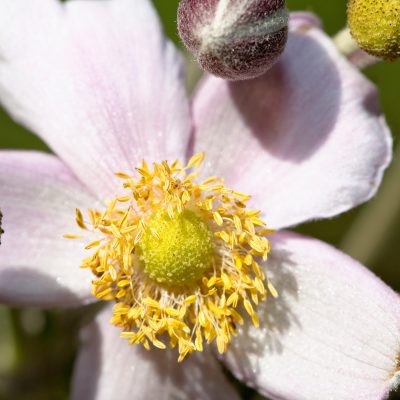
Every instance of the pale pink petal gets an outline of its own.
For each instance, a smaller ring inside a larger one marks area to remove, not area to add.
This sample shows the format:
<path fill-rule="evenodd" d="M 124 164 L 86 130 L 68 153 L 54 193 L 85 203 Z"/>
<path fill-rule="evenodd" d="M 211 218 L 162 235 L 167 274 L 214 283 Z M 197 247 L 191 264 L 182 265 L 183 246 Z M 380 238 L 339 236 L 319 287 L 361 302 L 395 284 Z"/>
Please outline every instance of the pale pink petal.
<path fill-rule="evenodd" d="M 0 151 L 0 208 L 3 214 L 3 226 L 4 232 L 0 249 L 0 302 L 14 305 L 69 306 L 92 301 L 90 272 L 79 268 L 83 258 L 89 256 L 84 251 L 85 244 L 81 241 L 62 238 L 65 233 L 75 233 L 80 231 L 75 222 L 75 207 L 96 207 L 96 199 L 80 184 L 67 167 L 54 156 L 36 152 L 13 152 Z"/>
<path fill-rule="evenodd" d="M 354 52 L 348 56 L 349 61 L 355 66 L 359 69 L 363 69 L 373 65 L 376 64 L 380 63 L 382 60 L 379 58 L 371 55 L 362 50 L 363 49 L 359 49 Z"/>
<path fill-rule="evenodd" d="M 388 391 L 400 381 L 398 357 L 400 353 L 400 297 L 363 266 L 337 250 L 321 242 L 290 233 L 280 233 L 273 238 L 271 256 L 264 269 L 280 294 L 278 299 L 269 298 L 260 308 L 261 328 L 257 330 L 247 325 L 239 334 L 226 358 L 227 365 L 237 377 L 273 399 L 300 400 L 376 400 L 386 398 Z"/>
<path fill-rule="evenodd" d="M 194 151 L 205 151 L 208 155 L 205 174 L 219 175 L 225 178 L 228 185 L 253 195 L 254 205 L 264 211 L 267 222 L 275 229 L 300 223 L 307 220 L 333 216 L 345 211 L 369 199 L 376 191 L 391 156 L 391 142 L 389 130 L 377 105 L 377 93 L 373 85 L 339 54 L 331 40 L 318 29 L 309 25 L 305 30 L 300 23 L 298 30 L 291 30 L 287 48 L 280 62 L 262 77 L 249 81 L 230 83 L 214 77 L 207 77 L 202 83 L 194 99 L 193 110 L 196 128 Z"/>
<path fill-rule="evenodd" d="M 151 162 L 181 157 L 185 154 L 190 131 L 190 120 L 182 70 L 182 61 L 176 50 L 163 36 L 157 16 L 149 0 L 68 1 L 64 3 L 54 0 L 2 0 L 0 7 L 0 99 L 13 116 L 40 136 L 72 169 L 82 182 L 104 198 L 111 198 L 119 184 L 112 173 L 120 171 L 131 172 L 144 157 Z"/>
<path fill-rule="evenodd" d="M 320 19 L 314 14 L 307 12 L 298 11 L 294 12 L 291 12 L 290 17 L 289 24 L 291 30 L 306 30 L 312 27 L 322 28 L 322 24 Z"/>
<path fill-rule="evenodd" d="M 81 350 L 75 367 L 72 394 L 72 400 L 107 400 L 115 398 L 119 400 L 189 400 L 239 400 L 237 394 L 224 375 L 218 362 L 210 352 L 199 353 L 192 355 L 181 363 L 177 363 L 177 352 L 168 350 L 161 350 L 153 349 L 149 351 L 138 345 L 129 345 L 126 339 L 119 338 L 119 329 L 107 322 L 111 317 L 111 309 L 106 307 L 98 317 L 96 321 L 83 330 Z"/>

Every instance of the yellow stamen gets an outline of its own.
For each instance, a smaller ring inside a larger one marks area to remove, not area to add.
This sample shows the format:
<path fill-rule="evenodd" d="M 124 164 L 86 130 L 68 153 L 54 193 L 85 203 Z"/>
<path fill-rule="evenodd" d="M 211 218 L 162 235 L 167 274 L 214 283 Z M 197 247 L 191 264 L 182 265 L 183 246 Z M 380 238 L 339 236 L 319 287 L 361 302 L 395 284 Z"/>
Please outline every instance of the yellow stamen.
<path fill-rule="evenodd" d="M 92 293 L 100 299 L 116 301 L 111 322 L 122 329 L 121 337 L 126 338 L 131 344 L 140 343 L 148 350 L 151 344 L 156 348 L 177 347 L 180 361 L 194 351 L 202 351 L 205 343 L 216 341 L 219 352 L 225 352 L 236 332 L 236 324 L 243 324 L 243 314 L 249 314 L 254 325 L 260 325 L 255 306 L 267 297 L 267 290 L 275 297 L 277 292 L 265 276 L 258 263 L 267 258 L 271 246 L 264 235 L 271 233 L 259 217 L 260 211 L 246 209 L 246 203 L 251 196 L 225 188 L 222 180 L 216 177 L 207 178 L 198 185 L 195 181 L 199 173 L 187 170 L 200 167 L 205 155 L 201 153 L 192 157 L 185 167 L 178 162 L 154 164 L 152 169 L 144 161 L 136 170 L 139 176 L 133 177 L 120 172 L 115 175 L 122 180 L 126 193 L 114 198 L 104 211 L 88 210 L 88 223 L 80 211 L 76 211 L 76 221 L 79 227 L 96 235 L 86 247 L 95 252 L 83 261 L 81 267 L 90 269 L 94 275 Z M 71 239 L 79 235 L 65 235 Z"/>

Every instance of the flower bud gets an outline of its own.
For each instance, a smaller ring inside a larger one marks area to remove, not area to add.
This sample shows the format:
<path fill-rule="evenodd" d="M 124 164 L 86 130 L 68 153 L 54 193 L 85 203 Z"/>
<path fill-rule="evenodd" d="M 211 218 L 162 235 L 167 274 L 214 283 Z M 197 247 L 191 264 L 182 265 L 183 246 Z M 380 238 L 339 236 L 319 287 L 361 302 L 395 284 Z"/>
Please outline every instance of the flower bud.
<path fill-rule="evenodd" d="M 399 0 L 349 0 L 348 7 L 348 23 L 352 35 L 360 47 L 368 53 L 375 56 L 388 60 L 394 60 L 400 57 L 400 4 Z"/>
<path fill-rule="evenodd" d="M 283 51 L 287 40 L 288 26 L 288 13 L 284 0 L 181 0 L 178 11 L 178 27 L 180 35 L 186 47 L 193 53 L 203 69 L 225 79 L 238 80 L 253 78 L 264 73 L 276 62 Z"/>

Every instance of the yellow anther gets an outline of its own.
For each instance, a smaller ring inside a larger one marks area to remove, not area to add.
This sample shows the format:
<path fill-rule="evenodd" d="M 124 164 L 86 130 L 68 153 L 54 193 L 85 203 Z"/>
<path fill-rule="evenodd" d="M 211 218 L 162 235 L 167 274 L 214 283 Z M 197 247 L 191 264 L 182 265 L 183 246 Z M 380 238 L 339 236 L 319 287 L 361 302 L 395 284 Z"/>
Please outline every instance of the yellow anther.
<path fill-rule="evenodd" d="M 91 249 L 100 245 L 101 241 L 99 240 L 95 240 L 97 241 L 94 241 L 88 244 L 85 248 L 87 250 Z"/>
<path fill-rule="evenodd" d="M 196 296 L 194 295 L 192 295 L 188 297 L 184 300 L 184 304 L 190 305 L 191 304 L 192 304 L 196 302 Z"/>
<path fill-rule="evenodd" d="M 188 166 L 188 168 L 192 168 L 192 167 L 196 166 L 200 167 L 204 159 L 205 155 L 204 153 L 200 153 L 193 155 L 189 161 Z"/>
<path fill-rule="evenodd" d="M 275 297 L 277 292 L 269 281 L 264 286 L 265 274 L 258 263 L 263 261 L 270 250 L 268 240 L 262 236 L 269 231 L 259 217 L 260 211 L 246 209 L 246 203 L 251 196 L 225 188 L 222 178 L 212 177 L 197 185 L 198 171 L 187 171 L 201 165 L 205 154 L 199 154 L 192 157 L 186 167 L 175 160 L 171 165 L 165 161 L 153 164 L 151 169 L 145 161 L 137 168 L 138 178 L 122 173 L 115 174 L 124 181 L 123 185 L 127 193 L 110 201 L 104 211 L 88 209 L 88 222 L 84 221 L 82 211 L 76 210 L 76 223 L 88 235 L 93 231 L 96 235 L 86 247 L 94 252 L 82 262 L 82 268 L 90 268 L 94 276 L 92 294 L 101 300 L 116 301 L 111 322 L 123 329 L 121 336 L 132 344 L 139 343 L 147 349 L 154 347 L 164 349 L 167 345 L 178 348 L 180 361 L 194 351 L 202 351 L 205 343 L 216 341 L 219 352 L 225 352 L 231 341 L 231 336 L 236 334 L 236 325 L 244 322 L 238 308 L 241 303 L 257 327 L 259 323 L 255 308 L 260 299 L 266 299 L 267 290 Z M 78 238 L 80 235 L 68 234 L 67 238 Z"/>
<path fill-rule="evenodd" d="M 239 297 L 238 293 L 235 292 L 231 294 L 227 300 L 227 306 L 228 306 L 232 305 L 235 309 L 237 306 L 237 302 L 238 304 Z"/>
<path fill-rule="evenodd" d="M 82 235 L 72 234 L 64 234 L 63 237 L 69 239 L 76 239 L 83 238 L 83 236 Z"/>
<path fill-rule="evenodd" d="M 84 222 L 83 216 L 80 210 L 78 209 L 76 209 L 76 221 L 79 227 L 83 229 L 87 230 L 87 227 L 85 223 Z"/>
<path fill-rule="evenodd" d="M 217 211 L 213 213 L 213 216 L 216 223 L 220 226 L 224 225 L 223 224 L 223 220 L 220 214 Z"/>
<path fill-rule="evenodd" d="M 277 291 L 270 281 L 268 279 L 267 282 L 267 287 L 270 292 L 274 298 L 277 298 L 279 295 Z"/>

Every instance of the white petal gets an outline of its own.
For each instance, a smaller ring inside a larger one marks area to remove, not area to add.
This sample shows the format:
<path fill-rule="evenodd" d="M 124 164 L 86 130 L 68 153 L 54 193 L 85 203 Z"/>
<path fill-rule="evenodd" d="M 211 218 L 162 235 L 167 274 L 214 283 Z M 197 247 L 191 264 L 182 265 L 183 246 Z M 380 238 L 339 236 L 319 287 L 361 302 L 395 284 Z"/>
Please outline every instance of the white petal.
<path fill-rule="evenodd" d="M 273 399 L 302 400 L 373 400 L 384 399 L 395 384 L 395 373 L 399 374 L 398 357 L 400 353 L 400 297 L 363 266 L 337 250 L 321 242 L 293 234 L 281 233 L 273 237 L 271 258 L 266 262 L 266 271 L 279 293 L 279 299 L 269 299 L 259 308 L 261 328 L 257 330 L 249 325 L 242 331 L 226 357 L 227 365 L 237 377 Z"/>
<path fill-rule="evenodd" d="M 105 308 L 95 321 L 84 330 L 82 337 L 82 346 L 75 369 L 72 397 L 73 400 L 108 400 L 116 397 L 120 400 L 215 400 L 239 400 L 238 396 L 224 375 L 218 362 L 210 352 L 198 353 L 192 355 L 181 363 L 177 363 L 177 353 L 173 351 L 153 349 L 149 351 L 144 350 L 140 345 L 129 345 L 127 341 L 119 337 L 119 329 L 107 323 L 111 316 L 111 308 Z"/>
<path fill-rule="evenodd" d="M 0 248 L 0 302 L 14 305 L 45 306 L 70 306 L 95 300 L 91 294 L 91 273 L 79 268 L 83 258 L 88 256 L 84 250 L 85 244 L 80 241 L 62 238 L 64 234 L 78 232 L 75 220 L 75 207 L 96 207 L 96 198 L 89 194 L 66 167 L 56 157 L 42 153 L 1 151 L 0 156 L 0 207 L 3 214 L 3 233 Z"/>
<path fill-rule="evenodd" d="M 185 154 L 190 131 L 190 120 L 182 70 L 182 60 L 171 44 L 164 38 L 158 19 L 149 0 L 70 1 L 63 3 L 52 0 L 3 0 L 0 4 L 0 99 L 14 117 L 40 136 L 71 168 L 82 181 L 103 199 L 113 197 L 120 184 L 113 174 L 121 171 L 130 173 L 144 157 L 150 162 L 166 159 L 182 158 Z"/>
<path fill-rule="evenodd" d="M 330 217 L 345 211 L 369 199 L 376 191 L 381 181 L 383 173 L 391 158 L 391 143 L 390 132 L 377 106 L 377 93 L 373 85 L 345 59 L 340 55 L 332 42 L 318 28 L 311 25 L 302 28 L 303 18 L 297 16 L 297 30 L 291 30 L 287 47 L 279 63 L 263 76 L 254 80 L 231 83 L 212 77 L 206 77 L 195 96 L 193 105 L 196 130 L 194 147 L 196 152 L 205 151 L 207 155 L 205 175 L 218 175 L 224 178 L 229 186 L 253 196 L 253 206 L 264 211 L 267 223 L 273 228 L 282 228 L 312 219 Z"/>

